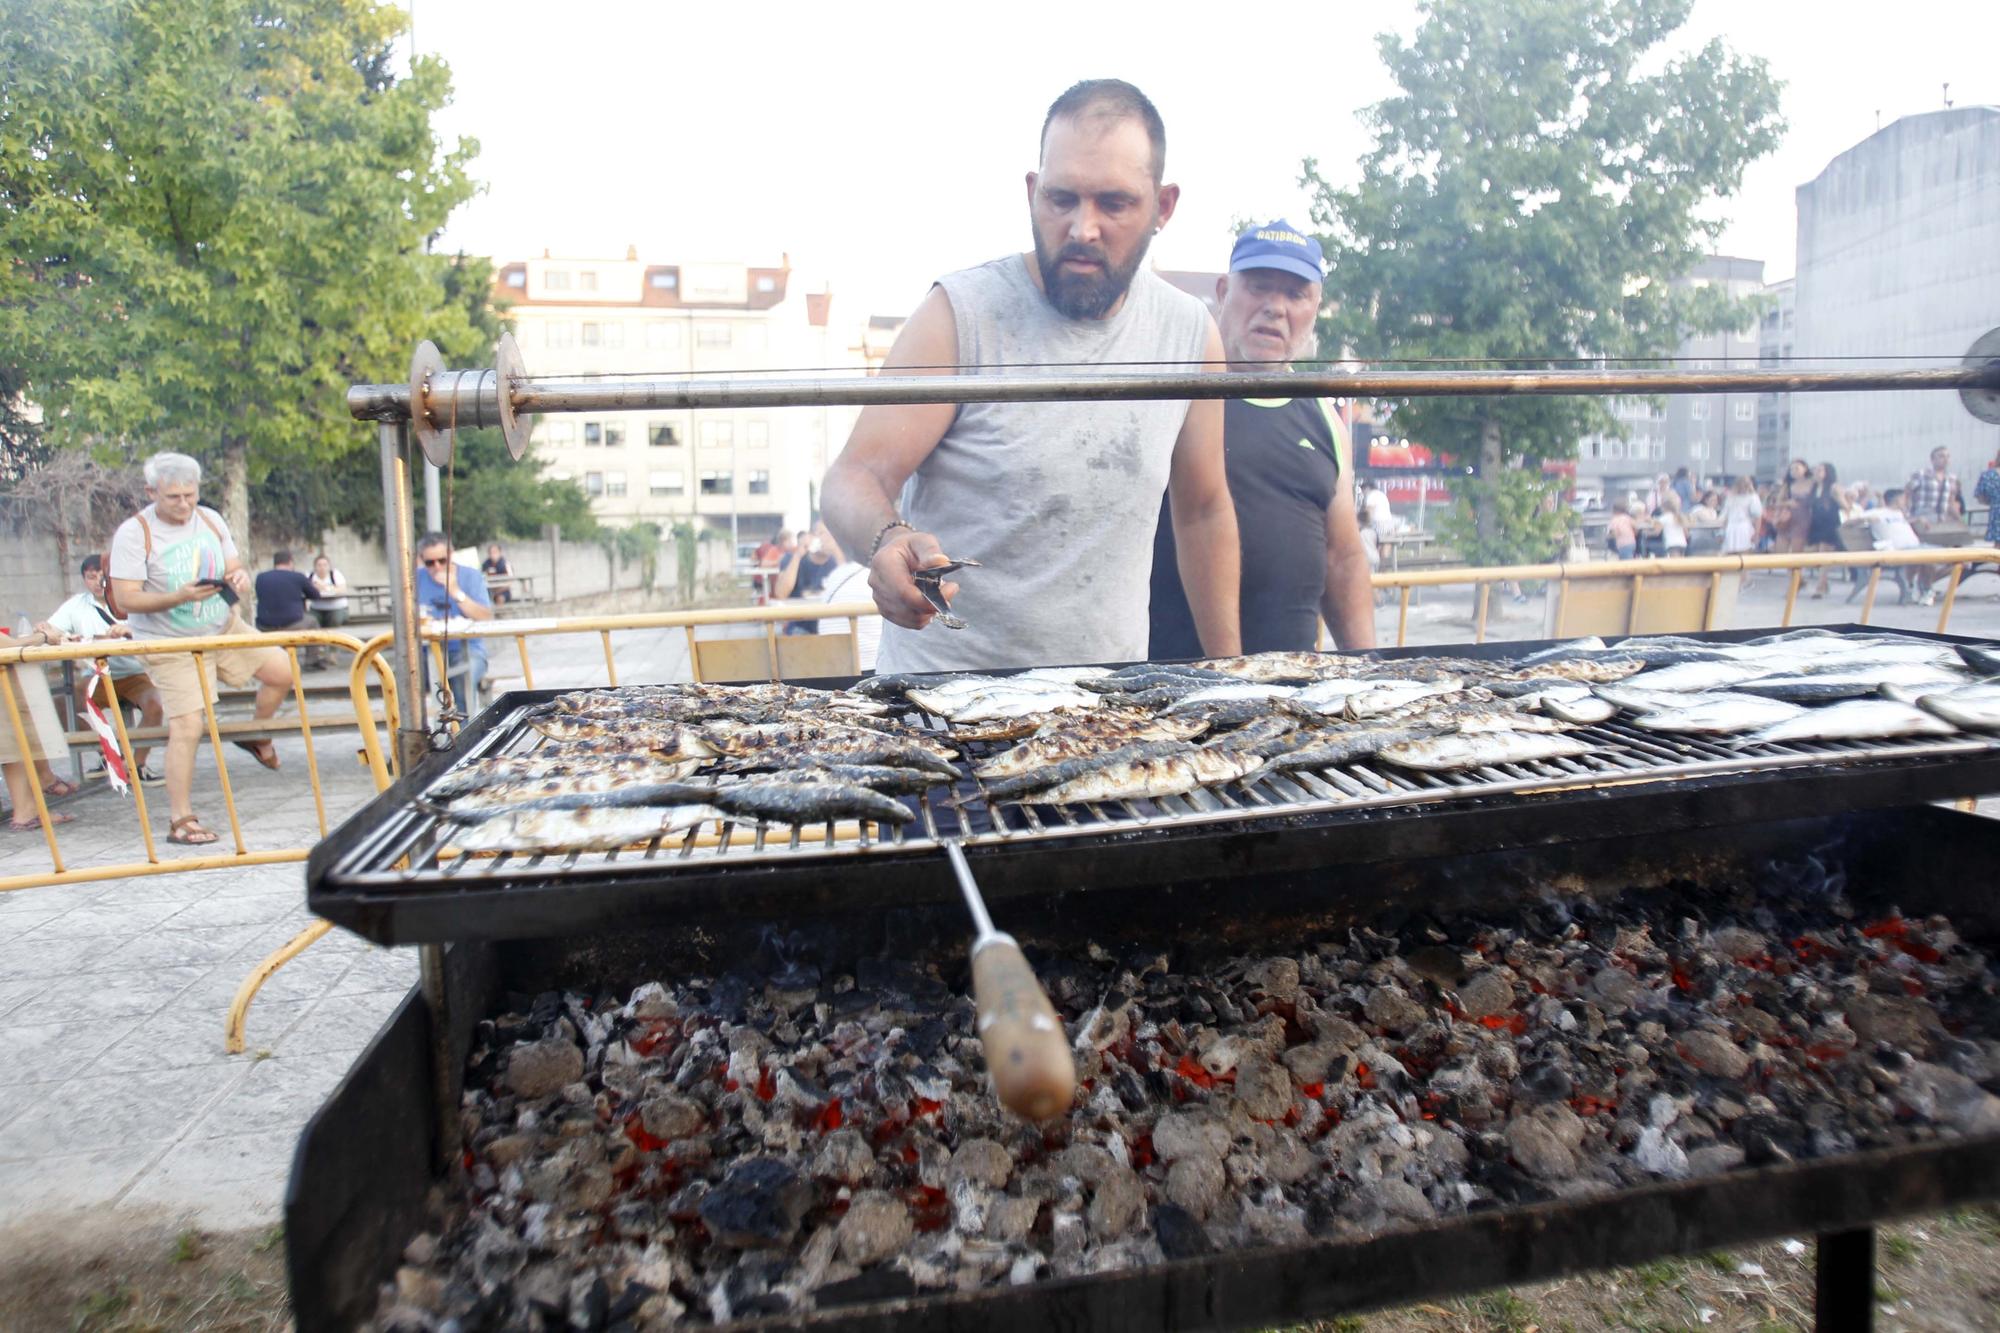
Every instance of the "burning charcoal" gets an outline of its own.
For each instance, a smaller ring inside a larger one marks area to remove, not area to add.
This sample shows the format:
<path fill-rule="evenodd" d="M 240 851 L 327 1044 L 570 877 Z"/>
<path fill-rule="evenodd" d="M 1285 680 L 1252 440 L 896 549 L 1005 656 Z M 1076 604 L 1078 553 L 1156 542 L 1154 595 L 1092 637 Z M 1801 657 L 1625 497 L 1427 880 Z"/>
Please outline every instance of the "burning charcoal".
<path fill-rule="evenodd" d="M 622 1011 L 629 1017 L 641 1020 L 653 1020 L 671 1018 L 678 1015 L 679 1008 L 664 986 L 657 982 L 648 982 L 636 988 Z"/>
<path fill-rule="evenodd" d="M 1689 1160 L 1687 1154 L 1667 1136 L 1665 1131 L 1657 1125 L 1648 1125 L 1641 1133 L 1630 1154 L 1633 1161 L 1648 1173 L 1673 1179 L 1682 1178 L 1689 1174 Z"/>
<path fill-rule="evenodd" d="M 910 1242 L 914 1231 L 907 1207 L 893 1195 L 880 1191 L 863 1191 L 855 1196 L 836 1229 L 840 1252 L 849 1262 L 865 1267 L 879 1263 L 901 1252 Z"/>
<path fill-rule="evenodd" d="M 708 1112 L 695 1102 L 672 1093 L 660 1093 L 642 1103 L 640 1113 L 641 1125 L 645 1133 L 657 1139 L 668 1140 L 688 1138 L 700 1132 L 708 1123 Z"/>
<path fill-rule="evenodd" d="M 1174 1111 L 1160 1117 L 1152 1131 L 1154 1150 L 1162 1161 L 1172 1162 L 1186 1156 L 1205 1155 L 1219 1161 L 1228 1151 L 1230 1137 L 1227 1128 L 1206 1111 Z"/>
<path fill-rule="evenodd" d="M 1213 1209 L 1226 1186 L 1225 1171 L 1219 1159 L 1204 1152 L 1181 1157 L 1174 1161 L 1168 1172 L 1164 1188 L 1165 1198 L 1188 1216 L 1197 1219 L 1205 1219 Z"/>
<path fill-rule="evenodd" d="M 1758 957 L 1768 952 L 1769 943 L 1764 936 L 1754 931 L 1735 926 L 1725 926 L 1712 931 L 1707 938 L 1707 947 L 1724 958 L 1737 962 Z"/>
<path fill-rule="evenodd" d="M 1515 1098 L 1527 1103 L 1565 1103 L 1574 1092 L 1574 1079 L 1560 1064 L 1549 1060 L 1541 1060 L 1524 1066 L 1513 1085 Z"/>
<path fill-rule="evenodd" d="M 1095 1188 L 1087 1214 L 1091 1234 L 1101 1240 L 1121 1236 L 1143 1222 L 1145 1213 L 1145 1195 L 1138 1176 L 1128 1168 L 1113 1164 L 1101 1176 Z"/>
<path fill-rule="evenodd" d="M 1550 1182 L 1566 1180 L 1577 1174 L 1578 1166 L 1574 1150 L 1581 1143 L 1585 1130 L 1583 1123 L 1567 1106 L 1544 1105 L 1510 1119 L 1505 1131 L 1506 1146 L 1514 1161 L 1536 1179 Z"/>
<path fill-rule="evenodd" d="M 407 1264 L 396 1269 L 394 1282 L 397 1298 L 405 1305 L 433 1313 L 440 1309 L 445 1300 L 445 1284 L 443 1279 L 418 1267 Z"/>
<path fill-rule="evenodd" d="M 1214 1252 L 1214 1246 L 1200 1222 L 1181 1207 L 1171 1203 L 1161 1203 L 1153 1209 L 1154 1234 L 1166 1259 L 1172 1260 L 1198 1257 Z"/>
<path fill-rule="evenodd" d="M 1282 1002 L 1290 1002 L 1296 999 L 1300 990 L 1301 970 L 1297 961 L 1288 957 L 1278 957 L 1266 960 L 1251 967 L 1245 972 L 1245 980 L 1251 987 L 1254 994 Z"/>
<path fill-rule="evenodd" d="M 1341 1078 L 1345 1073 L 1346 1060 L 1339 1047 L 1332 1043 L 1323 1040 L 1293 1047 L 1284 1053 L 1282 1062 L 1300 1084 L 1321 1084 Z"/>
<path fill-rule="evenodd" d="M 1034 1225 L 1041 1206 L 1035 1199 L 1016 1196 L 999 1196 L 986 1208 L 984 1233 L 987 1239 L 998 1242 L 1017 1242 L 1026 1237 Z"/>
<path fill-rule="evenodd" d="M 1705 1073 L 1732 1080 L 1742 1078 L 1752 1065 L 1751 1057 L 1722 1034 L 1705 1029 L 1696 1029 L 1683 1034 L 1679 1043 L 1680 1052 L 1689 1064 Z"/>
<path fill-rule="evenodd" d="M 699 1215 L 715 1239 L 722 1244 L 741 1249 L 789 1244 L 810 1202 L 810 1190 L 791 1167 L 774 1158 L 762 1157 L 739 1163 L 699 1202 Z"/>
<path fill-rule="evenodd" d="M 995 1190 L 1004 1188 L 1013 1171 L 1013 1159 L 1004 1147 L 990 1139 L 973 1139 L 961 1143 L 952 1155 L 947 1173 L 950 1180 L 966 1179 L 985 1188 Z"/>
<path fill-rule="evenodd" d="M 578 1333 L 593 1333 L 604 1328 L 607 1319 L 610 1302 L 608 1286 L 600 1274 L 586 1273 L 575 1278 L 570 1287 L 568 1327 Z"/>
<path fill-rule="evenodd" d="M 509 1053 L 506 1075 L 507 1086 L 521 1097 L 535 1099 L 550 1095 L 582 1077 L 584 1066 L 584 1055 L 574 1042 L 565 1037 L 553 1037 L 543 1040 L 516 1044 Z"/>
<path fill-rule="evenodd" d="M 1051 1256 L 1059 1272 L 1072 1271 L 1083 1256 L 1085 1248 L 1086 1223 L 1079 1212 L 1058 1210 L 1051 1216 Z"/>
<path fill-rule="evenodd" d="M 1050 1157 L 1050 1165 L 1060 1173 L 1073 1177 L 1087 1185 L 1096 1186 L 1111 1172 L 1118 1167 L 1108 1150 L 1094 1144 L 1075 1144 Z"/>
<path fill-rule="evenodd" d="M 1457 949 L 1438 945 L 1427 945 L 1412 950 L 1403 957 L 1404 964 L 1411 973 L 1443 989 L 1457 988 L 1466 980 L 1467 972 L 1464 956 Z"/>
<path fill-rule="evenodd" d="M 1420 1026 L 1428 1016 L 1426 1009 L 1399 989 L 1389 986 L 1380 986 L 1370 992 L 1363 1010 L 1370 1023 L 1393 1035 L 1403 1035 Z"/>
<path fill-rule="evenodd" d="M 1513 1007 L 1515 999 L 1512 978 L 1506 970 L 1498 968 L 1485 968 L 1474 974 L 1456 989 L 1456 999 L 1459 1010 L 1467 1019 L 1476 1020 L 1506 1012 Z"/>
<path fill-rule="evenodd" d="M 786 1067 L 779 1070 L 776 1076 L 774 1099 L 776 1104 L 797 1110 L 816 1111 L 830 1099 L 827 1091 L 793 1068 Z"/>
<path fill-rule="evenodd" d="M 1239 1063 L 1235 1088 L 1238 1104 L 1254 1119 L 1270 1121 L 1281 1119 L 1291 1108 L 1294 1096 L 1292 1082 L 1287 1071 L 1261 1052 L 1256 1052 Z"/>
<path fill-rule="evenodd" d="M 1588 994 L 1600 1004 L 1613 1011 L 1622 1011 L 1629 1007 L 1643 988 L 1638 978 L 1621 967 L 1607 966 L 1598 971 L 1591 979 L 1587 989 Z"/>
<path fill-rule="evenodd" d="M 875 1160 L 866 1140 L 858 1130 L 842 1128 L 827 1135 L 812 1165 L 812 1173 L 815 1177 L 832 1180 L 850 1186 L 860 1184 L 874 1168 Z"/>
<path fill-rule="evenodd" d="M 1881 1042 L 1920 1054 L 1928 1054 L 1932 1047 L 1931 1033 L 1940 1027 L 1935 1010 L 1923 1001 L 1913 997 L 1872 994 L 1858 994 L 1846 1001 L 1845 1012 L 1847 1024 L 1861 1041 L 1870 1043 Z"/>
<path fill-rule="evenodd" d="M 2000 1098 L 1988 1093 L 1967 1077 L 1950 1069 L 1922 1062 L 1914 1062 L 1903 1084 L 1898 1101 L 1916 1115 L 1945 1125 L 1960 1133 L 1971 1135 L 2000 1132 Z"/>

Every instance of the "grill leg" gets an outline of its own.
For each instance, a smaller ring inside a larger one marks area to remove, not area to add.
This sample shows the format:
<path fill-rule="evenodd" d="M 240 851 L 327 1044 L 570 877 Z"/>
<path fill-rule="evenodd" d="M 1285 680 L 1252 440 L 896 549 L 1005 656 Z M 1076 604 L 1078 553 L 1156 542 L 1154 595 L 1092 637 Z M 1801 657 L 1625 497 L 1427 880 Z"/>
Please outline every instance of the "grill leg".
<path fill-rule="evenodd" d="M 460 1151 L 460 1118 L 452 1094 L 454 1071 L 444 967 L 444 945 L 428 944 L 419 947 L 420 982 L 430 1014 L 437 1149 L 440 1164 L 448 1174 L 457 1168 Z"/>
<path fill-rule="evenodd" d="M 1875 1292 L 1874 1228 L 1862 1228 L 1817 1236 L 1814 1328 L 1817 1333 L 1868 1333 L 1872 1328 Z"/>

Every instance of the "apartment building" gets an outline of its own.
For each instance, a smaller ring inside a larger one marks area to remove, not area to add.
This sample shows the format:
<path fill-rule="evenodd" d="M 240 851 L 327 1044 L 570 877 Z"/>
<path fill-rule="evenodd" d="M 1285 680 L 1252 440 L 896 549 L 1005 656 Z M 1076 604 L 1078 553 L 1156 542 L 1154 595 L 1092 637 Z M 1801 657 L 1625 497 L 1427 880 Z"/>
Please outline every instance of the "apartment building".
<path fill-rule="evenodd" d="M 1775 368 L 1787 366 L 1794 357 L 1797 312 L 1794 279 L 1786 279 L 1765 287 L 1767 303 L 1759 325 L 1759 366 Z M 1756 451 L 1756 474 L 1760 481 L 1772 481 L 1782 474 L 1790 457 L 1792 399 L 1790 393 L 1768 393 L 1758 395 L 1758 425 Z"/>
<path fill-rule="evenodd" d="M 737 263 L 654 262 L 629 249 L 622 260 L 544 256 L 498 263 L 494 298 L 505 307 L 529 370 L 534 375 L 704 376 L 863 364 L 856 335 L 833 330 L 831 291 L 803 292 L 787 256 L 774 267 Z M 837 452 L 853 422 L 854 409 L 800 407 L 698 411 L 612 412 L 541 417 L 535 424 L 531 445 L 553 476 L 582 484 L 601 520 L 617 525 L 649 520 L 665 527 L 691 518 L 709 529 L 733 534 L 739 550 L 751 549 L 777 527 L 804 528 L 817 511 L 817 489 L 831 452 Z"/>

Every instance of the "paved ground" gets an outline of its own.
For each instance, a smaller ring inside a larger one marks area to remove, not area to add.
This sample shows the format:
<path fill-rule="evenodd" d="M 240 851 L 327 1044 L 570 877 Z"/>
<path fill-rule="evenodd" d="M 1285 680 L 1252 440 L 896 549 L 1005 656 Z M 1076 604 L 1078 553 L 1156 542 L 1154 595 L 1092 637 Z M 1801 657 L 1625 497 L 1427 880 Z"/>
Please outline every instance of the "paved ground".
<path fill-rule="evenodd" d="M 279 864 L 0 892 L 0 1224 L 72 1207 L 174 1210 L 203 1228 L 226 1229 L 275 1221 L 297 1131 L 415 979 L 414 954 L 379 950 L 336 931 L 276 975 L 250 1012 L 248 1053 L 227 1057 L 221 1048 L 228 1001 L 251 967 L 305 926 L 301 866 Z M 254 849 L 307 846 L 318 834 L 299 741 L 283 741 L 284 771 L 270 774 L 229 750 L 247 844 Z M 78 821 L 61 829 L 70 864 L 115 864 L 142 857 L 128 800 L 94 787 L 63 805 Z M 336 823 L 373 794 L 352 731 L 319 735 L 329 820 Z M 683 679 L 687 654 L 682 631 L 623 634 L 614 640 L 621 681 Z M 533 651 L 538 686 L 602 682 L 602 646 L 594 635 L 536 641 Z M 1434 595 L 1411 612 L 1410 642 L 1447 643 L 1470 638 L 1471 601 L 1467 596 Z M 1538 637 L 1542 622 L 1538 603 L 1526 607 L 1495 597 L 1493 639 Z M 46 864 L 40 836 L 0 831 L 0 874 Z M 2000 601 L 1987 597 L 1961 601 L 1952 629 L 2000 638 Z M 1783 584 L 1774 578 L 1745 597 L 1740 622 L 1775 623 Z M 225 826 L 209 753 L 203 748 L 198 805 L 219 831 Z M 1800 602 L 1797 624 L 1844 621 L 1858 608 L 1831 600 Z M 1878 624 L 1933 629 L 1937 612 L 1883 605 Z M 1394 640 L 1395 608 L 1378 613 L 1384 643 Z M 164 833 L 163 793 L 152 817 Z M 187 854 L 160 841 L 162 856 Z"/>

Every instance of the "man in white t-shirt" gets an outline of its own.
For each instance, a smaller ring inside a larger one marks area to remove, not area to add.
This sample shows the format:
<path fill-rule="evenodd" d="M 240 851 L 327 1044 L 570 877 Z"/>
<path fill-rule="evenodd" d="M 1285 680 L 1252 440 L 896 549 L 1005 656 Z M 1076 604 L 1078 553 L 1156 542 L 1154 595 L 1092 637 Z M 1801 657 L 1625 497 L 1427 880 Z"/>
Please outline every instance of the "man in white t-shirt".
<path fill-rule="evenodd" d="M 836 566 L 826 577 L 821 596 L 828 605 L 866 603 L 874 600 L 869 588 L 870 566 L 850 560 Z M 859 668 L 863 673 L 874 670 L 882 629 L 882 619 L 878 614 L 859 616 L 856 622 L 856 646 Z"/>
<path fill-rule="evenodd" d="M 93 552 L 82 561 L 81 574 L 85 590 L 68 599 L 51 614 L 47 623 L 80 640 L 133 638 L 131 627 L 112 613 L 104 600 L 105 575 L 102 556 Z M 142 726 L 158 726 L 163 719 L 163 702 L 144 661 L 135 656 L 111 654 L 106 657 L 109 684 L 116 699 L 139 710 Z M 151 786 L 165 779 L 147 764 L 151 745 L 135 745 L 133 757 L 137 767 L 135 778 Z M 90 664 L 78 662 L 76 685 L 78 718 L 84 713 L 86 691 L 96 676 Z M 100 685 L 96 691 L 100 708 L 111 708 Z"/>
<path fill-rule="evenodd" d="M 146 487 L 153 502 L 120 525 L 111 544 L 111 598 L 140 640 L 254 634 L 237 610 L 237 603 L 252 585 L 222 516 L 198 503 L 201 466 L 197 459 L 182 454 L 162 452 L 145 463 Z M 168 719 L 166 781 L 170 810 L 169 842 L 203 846 L 218 841 L 191 810 L 191 788 L 195 751 L 205 726 L 204 705 L 213 695 L 213 685 L 188 653 L 151 657 L 151 674 L 159 689 Z M 230 648 L 205 654 L 215 676 L 236 687 L 257 680 L 256 719 L 271 718 L 292 684 L 288 661 L 282 648 Z M 269 769 L 280 765 L 271 740 L 236 741 Z"/>

